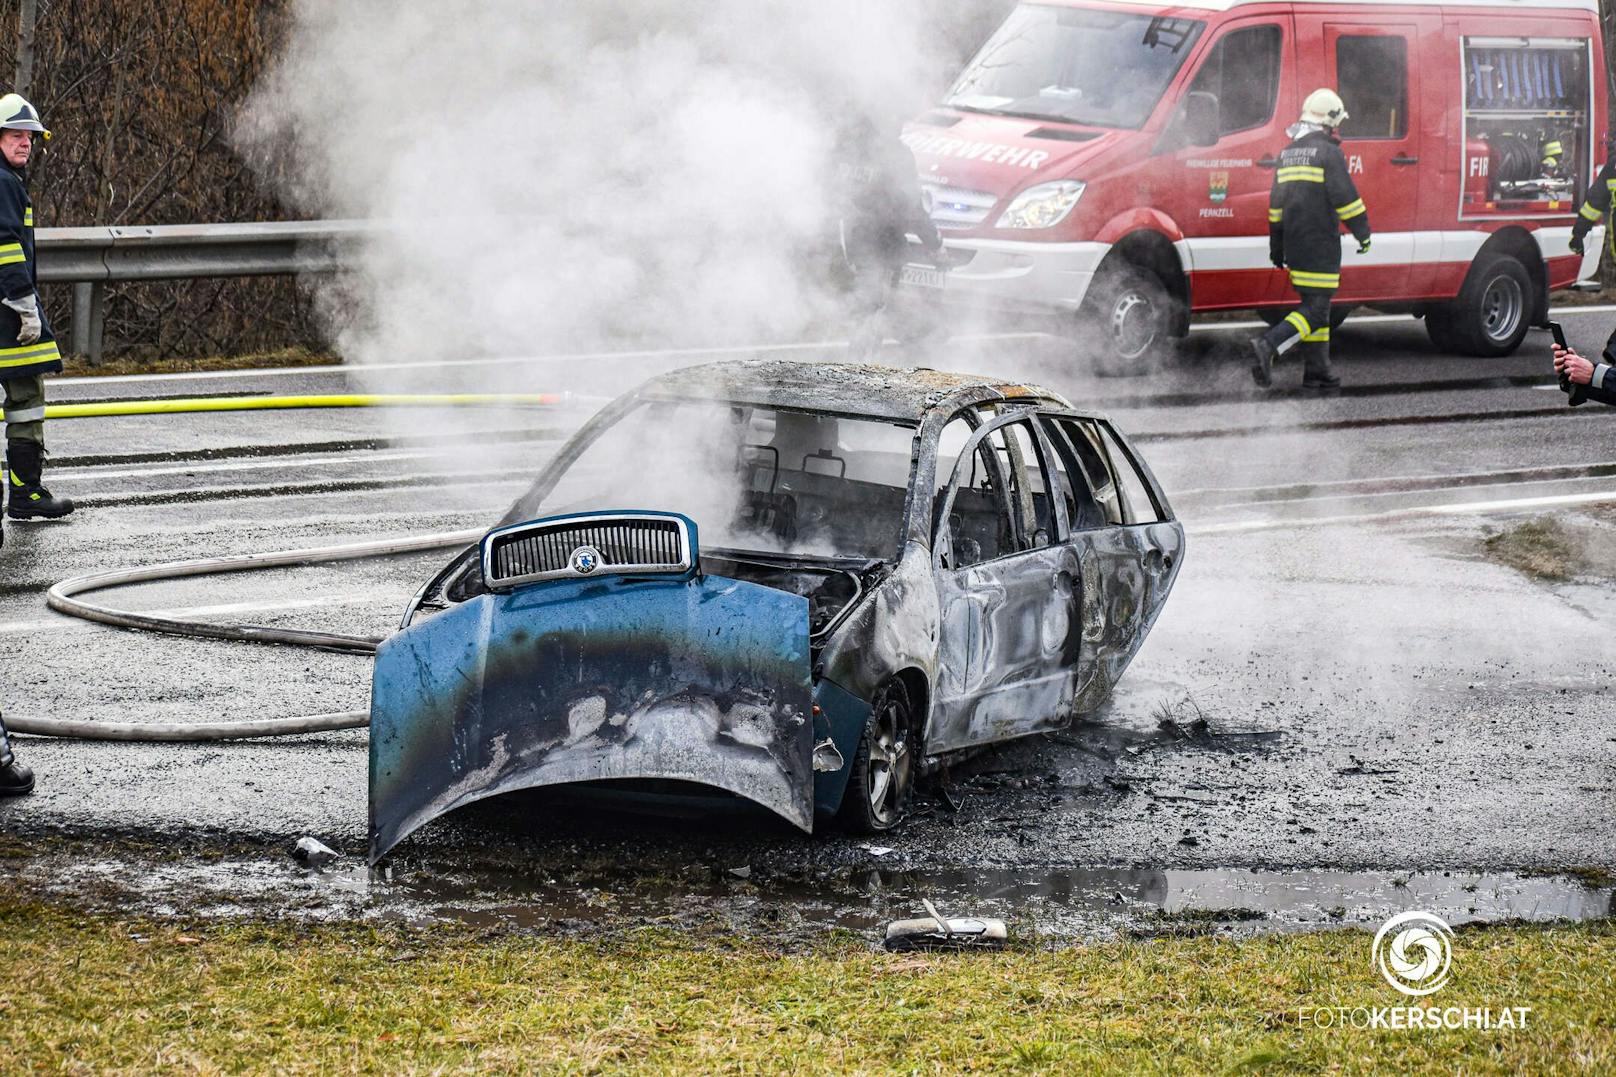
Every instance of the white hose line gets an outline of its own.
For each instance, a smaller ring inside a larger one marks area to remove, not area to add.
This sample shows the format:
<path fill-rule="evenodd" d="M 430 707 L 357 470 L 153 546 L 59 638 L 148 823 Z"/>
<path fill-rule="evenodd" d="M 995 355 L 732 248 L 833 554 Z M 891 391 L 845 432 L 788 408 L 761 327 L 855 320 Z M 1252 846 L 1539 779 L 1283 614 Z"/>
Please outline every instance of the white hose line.
<path fill-rule="evenodd" d="M 185 743 L 222 741 L 298 735 L 369 727 L 369 711 L 356 711 L 275 719 L 202 723 L 115 723 L 109 722 L 8 717 L 4 719 L 8 733 L 70 739 L 154 743 Z"/>
<path fill-rule="evenodd" d="M 400 540 L 387 540 L 179 562 L 98 573 L 62 581 L 51 588 L 46 599 L 50 608 L 65 615 L 119 627 L 194 637 L 315 647 L 352 653 L 373 653 L 378 642 L 364 637 L 246 625 L 219 625 L 129 612 L 79 600 L 73 596 L 116 586 L 269 568 L 318 564 L 464 546 L 481 538 L 486 532 L 482 529 L 435 534 Z M 369 713 L 361 711 L 256 720 L 195 723 L 117 723 L 14 717 L 4 719 L 9 732 L 72 739 L 154 743 L 207 742 L 305 734 L 368 727 Z"/>
<path fill-rule="evenodd" d="M 481 538 L 485 530 L 433 534 L 400 540 L 388 540 L 167 563 L 138 568 L 113 570 L 64 580 L 51 588 L 47 596 L 48 607 L 65 615 L 118 627 L 198 638 L 305 646 L 350 653 L 373 654 L 379 641 L 371 638 L 303 630 L 247 625 L 217 624 L 131 612 L 79 600 L 75 596 L 116 586 L 270 568 L 301 566 L 464 546 Z"/>

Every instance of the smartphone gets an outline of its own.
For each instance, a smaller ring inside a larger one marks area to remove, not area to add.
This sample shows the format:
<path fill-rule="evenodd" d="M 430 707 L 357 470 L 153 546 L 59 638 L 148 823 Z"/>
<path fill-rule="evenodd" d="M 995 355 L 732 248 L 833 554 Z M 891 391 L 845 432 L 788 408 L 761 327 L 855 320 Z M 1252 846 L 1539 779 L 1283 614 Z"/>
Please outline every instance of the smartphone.
<path fill-rule="evenodd" d="M 1567 375 L 1562 372 L 1559 377 L 1559 389 L 1568 395 L 1570 406 L 1577 407 L 1586 401 L 1585 389 L 1579 385 L 1573 385 Z M 1562 327 L 1558 322 L 1550 321 L 1547 325 L 1556 344 L 1563 349 L 1569 349 Z"/>
<path fill-rule="evenodd" d="M 1562 326 L 1557 321 L 1550 321 L 1546 324 L 1552 335 L 1556 345 L 1562 349 L 1569 349 Z M 1562 392 L 1569 394 L 1572 390 L 1571 382 L 1566 374 L 1562 371 L 1559 375 L 1559 387 Z"/>

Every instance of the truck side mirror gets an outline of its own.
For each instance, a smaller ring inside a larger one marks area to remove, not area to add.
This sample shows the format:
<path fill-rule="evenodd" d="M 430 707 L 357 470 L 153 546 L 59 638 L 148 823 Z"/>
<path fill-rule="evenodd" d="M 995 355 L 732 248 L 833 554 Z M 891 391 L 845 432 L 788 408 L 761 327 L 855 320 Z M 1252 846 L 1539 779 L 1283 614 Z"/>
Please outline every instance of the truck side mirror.
<path fill-rule="evenodd" d="M 1218 95 L 1203 91 L 1192 91 L 1186 95 L 1181 129 L 1189 146 L 1206 147 L 1215 145 L 1220 138 L 1221 108 Z"/>

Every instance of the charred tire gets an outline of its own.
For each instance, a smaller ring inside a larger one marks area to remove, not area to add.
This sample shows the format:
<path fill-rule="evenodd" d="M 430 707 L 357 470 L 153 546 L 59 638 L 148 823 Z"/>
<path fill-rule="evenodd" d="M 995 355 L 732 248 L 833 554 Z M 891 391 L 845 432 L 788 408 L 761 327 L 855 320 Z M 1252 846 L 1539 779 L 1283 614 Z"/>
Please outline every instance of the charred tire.
<path fill-rule="evenodd" d="M 848 782 L 837 817 L 843 829 L 855 834 L 870 834 L 890 830 L 901 822 L 911 789 L 916 767 L 915 721 L 908 692 L 901 681 L 894 679 L 886 683 L 877 693 L 848 778 Z"/>
<path fill-rule="evenodd" d="M 1435 315 L 1441 328 L 1432 331 L 1433 342 L 1439 335 L 1448 341 L 1448 349 L 1464 355 L 1479 357 L 1498 357 L 1512 354 L 1522 342 L 1530 325 L 1533 303 L 1533 286 L 1527 270 L 1516 258 L 1506 255 L 1489 255 L 1479 259 L 1474 263 L 1457 300 L 1427 315 L 1428 326 Z"/>
<path fill-rule="evenodd" d="M 1172 298 L 1160 279 L 1152 271 L 1128 264 L 1114 264 L 1099 271 L 1078 316 L 1076 349 L 1079 360 L 1092 356 L 1092 367 L 1102 376 L 1135 376 L 1149 373 L 1163 349 L 1170 347 L 1174 311 Z"/>

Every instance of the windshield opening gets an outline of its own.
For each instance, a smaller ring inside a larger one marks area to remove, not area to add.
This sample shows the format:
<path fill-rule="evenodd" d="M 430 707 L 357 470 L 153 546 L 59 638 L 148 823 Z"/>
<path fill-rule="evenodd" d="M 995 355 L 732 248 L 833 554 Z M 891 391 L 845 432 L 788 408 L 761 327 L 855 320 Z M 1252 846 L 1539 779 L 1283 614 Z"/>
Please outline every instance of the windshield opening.
<path fill-rule="evenodd" d="M 636 405 L 597 435 L 559 476 L 547 475 L 515 505 L 507 520 L 524 520 L 576 512 L 641 509 L 682 513 L 697 522 L 701 547 L 793 556 L 893 560 L 899 552 L 915 429 L 897 424 L 710 401 L 648 400 Z"/>
<path fill-rule="evenodd" d="M 1025 3 L 1017 8 L 978 54 L 952 89 L 946 103 L 962 110 L 1105 127 L 1137 129 L 1144 124 L 1206 25 L 1196 20 Z"/>

